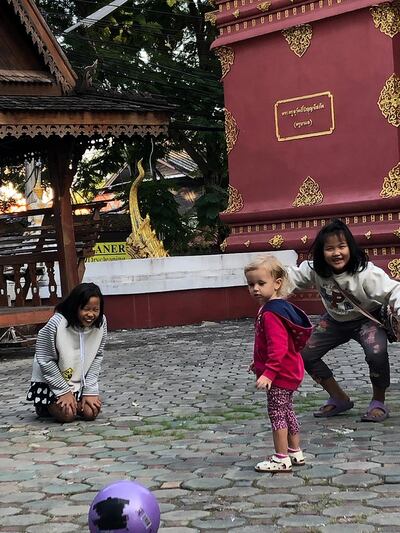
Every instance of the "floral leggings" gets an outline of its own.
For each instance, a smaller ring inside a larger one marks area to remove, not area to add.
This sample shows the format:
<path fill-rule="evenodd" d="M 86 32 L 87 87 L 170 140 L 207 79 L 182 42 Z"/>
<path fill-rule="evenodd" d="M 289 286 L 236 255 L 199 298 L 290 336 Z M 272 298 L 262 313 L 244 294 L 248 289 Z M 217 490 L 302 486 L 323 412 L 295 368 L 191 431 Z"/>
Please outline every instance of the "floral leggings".
<path fill-rule="evenodd" d="M 273 431 L 281 429 L 288 429 L 288 433 L 292 435 L 299 433 L 299 426 L 293 407 L 293 390 L 286 389 L 272 386 L 270 390 L 267 391 L 267 408 Z"/>

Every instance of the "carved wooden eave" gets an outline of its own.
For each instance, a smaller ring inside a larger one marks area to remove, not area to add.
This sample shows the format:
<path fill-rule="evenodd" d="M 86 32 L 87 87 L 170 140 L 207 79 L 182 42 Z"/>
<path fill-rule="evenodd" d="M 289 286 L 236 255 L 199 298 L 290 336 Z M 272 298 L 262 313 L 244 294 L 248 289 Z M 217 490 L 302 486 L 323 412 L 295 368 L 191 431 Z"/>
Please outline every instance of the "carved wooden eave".
<path fill-rule="evenodd" d="M 148 95 L 92 92 L 78 95 L 54 96 L 0 96 L 0 139 L 11 137 L 17 139 L 24 137 L 33 138 L 39 136 L 47 138 L 54 136 L 63 137 L 67 135 L 75 137 L 113 136 L 117 137 L 148 134 L 156 136 L 165 132 L 169 123 L 169 118 L 173 107 L 162 99 Z"/>
<path fill-rule="evenodd" d="M 18 17 L 25 30 L 26 34 L 29 36 L 49 70 L 61 88 L 64 94 L 70 93 L 76 86 L 77 77 L 68 60 L 35 4 L 32 0 L 6 0 Z"/>
<path fill-rule="evenodd" d="M 243 0 L 239 3 L 231 0 L 215 0 L 219 11 L 215 11 L 215 24 L 220 35 L 211 45 L 212 49 L 224 46 L 229 46 L 234 43 L 307 24 L 346 13 L 385 3 L 387 0 L 301 0 L 294 2 L 290 0 L 281 0 L 268 6 L 267 3 L 250 0 Z"/>

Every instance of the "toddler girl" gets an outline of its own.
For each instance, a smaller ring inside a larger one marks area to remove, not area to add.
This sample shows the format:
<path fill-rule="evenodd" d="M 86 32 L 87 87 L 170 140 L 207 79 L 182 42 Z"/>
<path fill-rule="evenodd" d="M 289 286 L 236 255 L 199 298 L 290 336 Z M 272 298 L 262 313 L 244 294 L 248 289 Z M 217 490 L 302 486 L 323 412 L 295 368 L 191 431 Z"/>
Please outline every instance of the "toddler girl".
<path fill-rule="evenodd" d="M 282 299 L 288 292 L 289 286 L 287 272 L 279 261 L 273 256 L 262 256 L 245 267 L 245 274 L 250 294 L 256 299 L 260 306 L 255 325 L 254 359 L 249 369 L 257 375 L 256 388 L 267 390 L 267 401 L 268 413 L 272 427 L 275 452 L 270 458 L 257 464 L 255 470 L 265 472 L 290 472 L 293 465 L 305 465 L 304 457 L 300 447 L 299 425 L 293 409 L 292 397 L 294 392 L 299 386 L 304 376 L 304 367 L 302 358 L 299 352 L 304 346 L 311 333 L 311 323 L 302 310 Z"/>

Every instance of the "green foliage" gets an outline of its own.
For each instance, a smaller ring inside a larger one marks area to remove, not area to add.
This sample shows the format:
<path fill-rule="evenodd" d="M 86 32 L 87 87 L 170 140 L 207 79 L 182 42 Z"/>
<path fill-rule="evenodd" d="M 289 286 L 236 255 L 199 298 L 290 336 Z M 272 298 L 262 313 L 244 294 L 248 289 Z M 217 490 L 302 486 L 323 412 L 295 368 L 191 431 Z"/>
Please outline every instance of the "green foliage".
<path fill-rule="evenodd" d="M 82 26 L 67 34 L 62 34 L 63 30 L 109 3 L 107 0 L 86 2 L 78 0 L 37 0 L 49 25 L 58 36 L 62 36 L 63 46 L 73 66 L 78 73 L 98 59 L 99 65 L 95 83 L 99 88 L 158 94 L 175 106 L 168 139 L 156 139 L 152 158 L 153 162 L 170 150 L 185 150 L 195 162 L 204 181 L 205 195 L 196 205 L 198 212 L 198 233 L 209 232 L 218 244 L 227 232 L 218 217 L 218 210 L 224 205 L 223 192 L 228 185 L 223 108 L 223 90 L 220 80 L 220 66 L 210 47 L 216 35 L 215 28 L 204 20 L 204 14 L 212 8 L 207 0 L 144 0 L 138 2 L 128 2 L 91 27 Z M 93 194 L 109 171 L 114 172 L 127 161 L 135 168 L 134 162 L 143 157 L 145 161 L 149 161 L 150 147 L 149 139 L 137 137 L 132 141 L 116 140 L 110 145 L 102 143 L 103 151 L 91 161 L 80 164 L 75 187 Z M 175 208 L 167 217 L 159 207 L 147 205 L 152 213 L 152 222 L 170 243 L 169 236 L 178 235 L 178 228 L 185 233 L 188 225 Z M 152 187 L 152 197 L 156 200 L 155 188 L 160 187 L 160 196 L 167 198 L 162 180 L 157 180 Z M 128 186 L 123 193 L 126 201 Z M 163 219 L 159 223 L 155 218 L 159 216 Z M 183 238 L 179 242 L 185 243 L 187 239 Z"/>
<path fill-rule="evenodd" d="M 152 181 L 143 182 L 139 190 L 139 206 L 142 216 L 149 214 L 153 228 L 156 232 L 157 236 L 163 241 L 165 248 L 169 251 L 170 255 L 179 254 L 186 250 L 192 233 L 186 218 L 179 215 L 178 206 L 172 193 L 169 189 L 168 183 L 164 180 Z"/>

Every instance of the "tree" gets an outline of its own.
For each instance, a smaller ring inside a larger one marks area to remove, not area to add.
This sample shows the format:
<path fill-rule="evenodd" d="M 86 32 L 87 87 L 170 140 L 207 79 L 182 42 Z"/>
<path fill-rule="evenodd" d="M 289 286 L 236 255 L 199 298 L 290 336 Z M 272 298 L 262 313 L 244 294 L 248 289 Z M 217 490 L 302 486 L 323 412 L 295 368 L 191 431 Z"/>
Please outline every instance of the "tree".
<path fill-rule="evenodd" d="M 133 146 L 123 141 L 105 145 L 101 168 L 98 160 L 92 165 L 81 165 L 78 175 L 77 187 L 87 187 L 89 180 L 93 183 L 93 175 L 106 169 L 114 169 L 124 160 L 134 169 L 139 158 L 143 158 L 148 173 L 150 168 L 150 152 L 154 158 L 171 149 L 184 149 L 196 163 L 204 180 L 204 196 L 197 203 L 199 221 L 211 228 L 220 228 L 220 239 L 224 237 L 224 230 L 219 221 L 218 213 L 226 204 L 227 173 L 226 152 L 224 135 L 223 92 L 219 79 L 220 68 L 217 59 L 209 50 L 215 35 L 215 28 L 204 21 L 204 15 L 211 7 L 206 0 L 142 0 L 138 2 L 128 2 L 103 20 L 88 28 L 83 26 L 65 35 L 62 31 L 78 20 L 86 17 L 109 2 L 74 0 L 38 0 L 38 4 L 55 34 L 63 39 L 63 44 L 69 58 L 77 71 L 99 59 L 99 67 L 96 83 L 102 88 L 129 91 L 148 92 L 161 95 L 177 106 L 167 139 L 152 146 L 147 139 L 136 139 Z M 153 219 L 152 208 L 149 204 L 150 215 Z M 150 178 L 157 179 L 153 173 Z"/>

